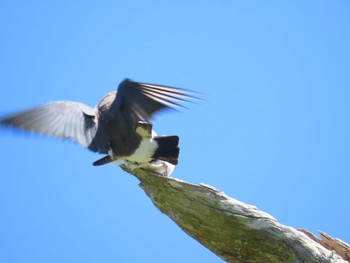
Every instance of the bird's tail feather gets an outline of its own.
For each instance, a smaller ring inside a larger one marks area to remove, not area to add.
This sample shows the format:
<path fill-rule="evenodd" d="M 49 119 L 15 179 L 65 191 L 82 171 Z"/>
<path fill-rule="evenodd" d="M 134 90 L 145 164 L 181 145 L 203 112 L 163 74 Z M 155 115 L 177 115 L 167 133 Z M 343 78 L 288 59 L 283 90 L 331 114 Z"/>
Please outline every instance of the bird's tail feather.
<path fill-rule="evenodd" d="M 179 152 L 180 150 L 178 146 L 179 142 L 179 137 L 177 136 L 157 136 L 153 138 L 158 144 L 158 148 L 152 158 L 162 160 L 170 163 L 177 166 L 178 162 Z"/>
<path fill-rule="evenodd" d="M 111 155 L 106 155 L 106 156 L 94 162 L 93 165 L 96 166 L 103 165 L 109 163 L 113 161 L 110 156 Z"/>

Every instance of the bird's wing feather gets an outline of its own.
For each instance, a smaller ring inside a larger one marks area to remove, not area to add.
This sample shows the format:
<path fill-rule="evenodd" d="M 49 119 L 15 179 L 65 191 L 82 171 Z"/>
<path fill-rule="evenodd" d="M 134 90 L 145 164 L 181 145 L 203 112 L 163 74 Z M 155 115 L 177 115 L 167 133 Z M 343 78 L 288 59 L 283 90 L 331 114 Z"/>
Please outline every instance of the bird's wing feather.
<path fill-rule="evenodd" d="M 5 118 L 1 120 L 1 124 L 11 126 L 15 128 L 37 133 L 64 139 L 70 139 L 88 148 L 93 151 L 104 152 L 106 150 L 99 150 L 105 147 L 106 142 L 105 141 L 94 143 L 97 145 L 90 145 L 96 135 L 98 128 L 96 110 L 84 104 L 75 102 L 65 101 L 58 101 L 49 103 L 44 105 L 20 112 L 11 116 Z"/>
<path fill-rule="evenodd" d="M 148 121 L 152 118 L 154 114 L 162 110 L 178 108 L 180 107 L 184 108 L 183 103 L 192 101 L 190 100 L 196 97 L 192 96 L 192 92 L 187 90 L 173 87 L 151 84 L 136 82 L 126 79 L 119 85 L 117 95 L 115 101 L 112 103 L 109 114 L 114 115 L 119 112 L 131 118 L 136 124 L 138 120 Z"/>

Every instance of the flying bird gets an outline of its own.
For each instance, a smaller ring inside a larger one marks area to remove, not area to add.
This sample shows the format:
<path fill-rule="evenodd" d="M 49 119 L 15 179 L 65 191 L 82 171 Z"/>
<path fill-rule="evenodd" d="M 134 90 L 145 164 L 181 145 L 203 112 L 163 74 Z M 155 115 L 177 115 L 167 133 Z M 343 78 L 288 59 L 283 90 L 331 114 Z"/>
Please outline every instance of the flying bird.
<path fill-rule="evenodd" d="M 9 126 L 14 128 L 64 139 L 68 139 L 80 144 L 94 152 L 107 155 L 93 163 L 93 166 L 101 165 L 116 161 L 123 161 L 130 170 L 138 167 L 154 165 L 162 168 L 165 163 L 169 165 L 163 169 L 167 170 L 178 164 L 179 148 L 179 137 L 175 135 L 171 136 L 157 136 L 153 130 L 151 121 L 153 116 L 160 111 L 182 107 L 182 103 L 191 102 L 196 98 L 191 91 L 167 86 L 137 82 L 126 79 L 119 84 L 117 91 L 113 91 L 104 96 L 95 108 L 90 107 L 82 103 L 67 101 L 55 101 L 8 116 L 0 120 L 2 125 Z"/>

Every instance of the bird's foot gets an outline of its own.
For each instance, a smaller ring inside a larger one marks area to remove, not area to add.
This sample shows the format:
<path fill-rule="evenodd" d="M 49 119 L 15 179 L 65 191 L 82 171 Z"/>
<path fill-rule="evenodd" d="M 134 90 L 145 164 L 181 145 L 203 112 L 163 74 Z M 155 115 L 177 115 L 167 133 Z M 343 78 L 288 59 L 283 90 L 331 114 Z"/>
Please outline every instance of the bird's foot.
<path fill-rule="evenodd" d="M 160 176 L 169 177 L 173 171 L 175 166 L 167 162 L 159 160 L 154 160 L 142 166 L 141 169 L 143 169 L 156 175 Z"/>
<path fill-rule="evenodd" d="M 167 162 L 166 162 L 159 160 L 154 160 L 147 163 L 143 163 L 133 162 L 126 160 L 124 160 L 125 166 L 129 171 L 133 171 L 135 169 L 141 169 L 150 173 L 154 174 L 158 176 L 162 176 L 169 177 L 173 171 L 175 166 Z"/>
<path fill-rule="evenodd" d="M 133 162 L 125 160 L 125 162 L 124 162 L 126 167 L 130 170 L 132 171 L 133 170 L 141 167 L 142 165 L 142 164 L 137 162 Z"/>

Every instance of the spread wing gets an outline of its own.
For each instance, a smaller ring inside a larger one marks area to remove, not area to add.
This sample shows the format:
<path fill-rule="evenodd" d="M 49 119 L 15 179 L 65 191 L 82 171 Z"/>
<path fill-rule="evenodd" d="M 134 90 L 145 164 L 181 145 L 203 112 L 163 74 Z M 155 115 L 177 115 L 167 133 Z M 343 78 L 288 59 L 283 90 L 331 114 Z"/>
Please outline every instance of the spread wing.
<path fill-rule="evenodd" d="M 139 120 L 148 121 L 158 112 L 169 109 L 176 108 L 184 108 L 183 104 L 187 102 L 191 102 L 191 100 L 196 98 L 191 91 L 183 89 L 160 85 L 136 82 L 126 79 L 119 85 L 116 98 L 112 104 L 109 113 L 110 114 L 115 116 L 119 113 L 123 114 L 123 116 L 129 118 L 136 124 Z"/>
<path fill-rule="evenodd" d="M 36 133 L 52 136 L 57 138 L 68 139 L 72 140 L 95 152 L 100 151 L 100 145 L 104 145 L 107 143 L 96 141 L 93 146 L 91 144 L 97 132 L 98 124 L 96 113 L 96 110 L 84 104 L 67 101 L 57 101 L 27 110 L 18 113 L 1 119 L 1 124 L 14 127 L 14 128 Z"/>

